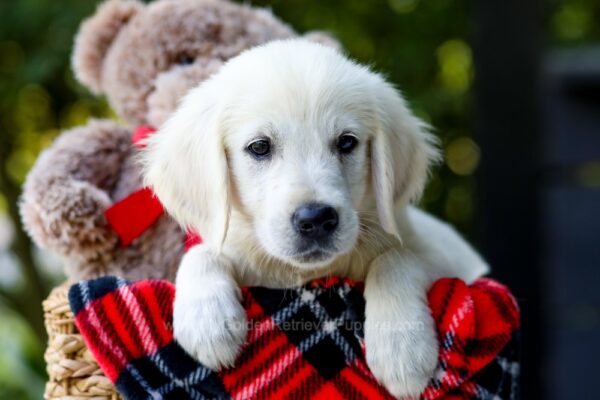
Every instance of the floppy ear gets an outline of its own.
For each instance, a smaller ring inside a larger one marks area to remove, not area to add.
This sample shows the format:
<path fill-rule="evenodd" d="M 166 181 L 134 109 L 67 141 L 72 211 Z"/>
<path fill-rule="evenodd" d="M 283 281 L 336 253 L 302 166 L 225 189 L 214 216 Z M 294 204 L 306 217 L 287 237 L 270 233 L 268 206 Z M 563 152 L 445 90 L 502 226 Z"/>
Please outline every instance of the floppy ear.
<path fill-rule="evenodd" d="M 378 214 L 380 222 L 385 231 L 399 237 L 395 214 L 395 210 L 400 207 L 405 206 L 412 201 L 418 201 L 422 194 L 427 178 L 430 165 L 439 159 L 439 153 L 436 147 L 436 138 L 429 133 L 428 126 L 410 111 L 400 93 L 389 84 L 382 80 L 382 86 L 377 92 L 375 101 L 378 113 L 377 120 L 378 125 L 371 147 L 371 163 L 372 179 Z"/>
<path fill-rule="evenodd" d="M 205 243 L 220 249 L 226 237 L 230 211 L 228 166 L 225 151 L 216 94 L 205 84 L 191 91 L 184 98 L 180 106 L 164 125 L 146 141 L 146 148 L 142 155 L 143 170 L 145 183 L 152 188 L 168 212 L 185 228 L 191 228 L 202 236 Z"/>
<path fill-rule="evenodd" d="M 108 51 L 121 30 L 129 21 L 134 16 L 144 8 L 143 3 L 135 0 L 108 0 L 100 5 L 94 15 L 83 22 L 76 36 L 72 59 L 72 66 L 77 80 L 88 87 L 92 92 L 99 94 L 102 90 L 102 71 L 105 58 Z"/>

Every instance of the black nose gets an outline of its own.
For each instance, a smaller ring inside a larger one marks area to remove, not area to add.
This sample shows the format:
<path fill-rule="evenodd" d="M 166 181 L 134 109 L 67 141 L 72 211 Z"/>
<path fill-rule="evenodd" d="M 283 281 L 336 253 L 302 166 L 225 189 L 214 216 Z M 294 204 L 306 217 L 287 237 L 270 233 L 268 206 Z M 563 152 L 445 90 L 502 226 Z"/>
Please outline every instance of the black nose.
<path fill-rule="evenodd" d="M 325 238 L 334 232 L 338 225 L 338 214 L 334 208 L 328 205 L 312 203 L 303 205 L 296 209 L 292 217 L 292 222 L 294 227 L 298 233 L 307 238 L 319 240 Z"/>

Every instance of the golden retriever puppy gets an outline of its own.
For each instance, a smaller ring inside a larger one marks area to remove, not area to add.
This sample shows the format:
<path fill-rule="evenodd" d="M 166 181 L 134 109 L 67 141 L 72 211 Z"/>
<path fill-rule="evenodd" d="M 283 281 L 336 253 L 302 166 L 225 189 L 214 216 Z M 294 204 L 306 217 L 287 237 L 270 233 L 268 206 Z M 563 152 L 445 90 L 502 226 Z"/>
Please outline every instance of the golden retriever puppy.
<path fill-rule="evenodd" d="M 226 63 L 212 78 L 190 91 L 167 123 L 149 141 L 143 158 L 145 179 L 172 215 L 184 226 L 200 232 L 206 242 L 191 249 L 182 260 L 176 281 L 177 290 L 174 307 L 174 335 L 183 348 L 208 367 L 216 369 L 233 364 L 246 335 L 245 312 L 240 303 L 240 286 L 292 287 L 318 277 L 337 275 L 365 281 L 366 316 L 365 333 L 367 362 L 376 378 L 398 397 L 417 397 L 425 387 L 437 364 L 438 342 L 426 295 L 431 283 L 443 276 L 459 277 L 468 282 L 487 272 L 488 266 L 449 226 L 408 205 L 422 194 L 430 163 L 439 156 L 425 124 L 413 115 L 399 93 L 381 76 L 345 57 L 337 50 L 303 40 L 276 41 L 247 51 Z"/>

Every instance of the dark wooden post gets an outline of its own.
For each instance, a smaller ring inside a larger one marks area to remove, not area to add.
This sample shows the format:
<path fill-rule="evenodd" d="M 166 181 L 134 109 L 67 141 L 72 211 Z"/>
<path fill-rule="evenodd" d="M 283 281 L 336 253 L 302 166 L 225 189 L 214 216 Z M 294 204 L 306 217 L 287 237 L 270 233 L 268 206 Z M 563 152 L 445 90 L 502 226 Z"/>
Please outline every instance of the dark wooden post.
<path fill-rule="evenodd" d="M 541 376 L 543 370 L 541 363 L 544 340 L 542 331 L 540 247 L 539 160 L 539 139 L 541 127 L 539 92 L 542 43 L 542 0 L 482 0 L 474 3 L 475 16 L 474 49 L 476 73 L 475 83 L 476 125 L 475 138 L 482 150 L 482 159 L 476 180 L 477 186 L 476 236 L 483 253 L 492 265 L 493 275 L 509 285 L 519 300 L 523 320 L 521 394 L 522 399 L 545 399 Z"/>

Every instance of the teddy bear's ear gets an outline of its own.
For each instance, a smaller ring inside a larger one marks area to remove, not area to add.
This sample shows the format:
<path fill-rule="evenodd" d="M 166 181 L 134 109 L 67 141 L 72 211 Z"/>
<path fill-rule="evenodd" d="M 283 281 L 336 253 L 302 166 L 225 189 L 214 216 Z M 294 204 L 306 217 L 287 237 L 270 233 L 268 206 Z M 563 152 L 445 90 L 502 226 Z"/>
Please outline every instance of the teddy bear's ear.
<path fill-rule="evenodd" d="M 78 81 L 85 85 L 98 95 L 102 90 L 102 68 L 105 57 L 110 47 L 120 31 L 129 21 L 136 14 L 145 6 L 137 0 L 108 0 L 101 4 L 94 15 L 83 22 L 76 36 L 72 60 L 73 70 Z"/>
<path fill-rule="evenodd" d="M 336 50 L 341 51 L 343 47 L 339 41 L 333 36 L 330 33 L 322 31 L 311 31 L 304 34 L 303 38 L 307 40 L 321 44 L 325 46 L 330 47 Z"/>

